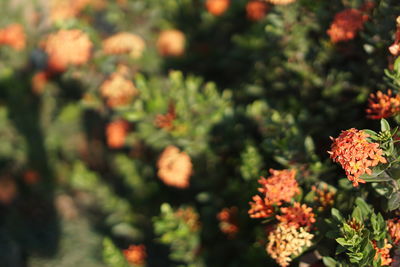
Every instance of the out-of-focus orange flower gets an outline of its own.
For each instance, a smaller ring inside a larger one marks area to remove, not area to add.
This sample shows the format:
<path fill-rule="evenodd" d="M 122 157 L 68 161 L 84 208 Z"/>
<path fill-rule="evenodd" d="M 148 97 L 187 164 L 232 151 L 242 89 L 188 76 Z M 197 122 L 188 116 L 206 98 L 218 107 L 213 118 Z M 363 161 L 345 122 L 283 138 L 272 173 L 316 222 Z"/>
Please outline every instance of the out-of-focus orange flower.
<path fill-rule="evenodd" d="M 230 0 L 207 0 L 205 4 L 207 11 L 212 14 L 216 16 L 218 16 L 224 13 L 228 8 L 230 4 Z"/>
<path fill-rule="evenodd" d="M 365 181 L 359 177 L 365 173 L 372 174 L 372 170 L 369 168 L 376 166 L 380 163 L 387 163 L 386 159 L 382 156 L 383 152 L 379 147 L 379 143 L 371 143 L 366 139 L 370 136 L 363 131 L 358 130 L 354 128 L 344 131 L 335 139 L 331 137 L 333 141 L 331 149 L 328 153 L 333 161 L 339 163 L 345 171 L 348 179 L 352 182 L 355 187 L 360 183 L 365 183 Z"/>
<path fill-rule="evenodd" d="M 180 56 L 184 54 L 185 49 L 186 39 L 184 33 L 178 30 L 166 30 L 161 32 L 158 38 L 156 45 L 159 52 L 162 56 Z"/>
<path fill-rule="evenodd" d="M 381 249 L 377 246 L 377 242 L 374 240 L 372 241 L 374 248 L 376 252 L 374 259 L 376 262 L 380 257 L 381 261 L 381 266 L 390 266 L 393 260 L 392 259 L 390 256 L 390 250 L 392 247 L 392 245 L 387 242 L 387 239 L 384 240 L 384 245 Z"/>
<path fill-rule="evenodd" d="M 293 197 L 300 192 L 297 182 L 295 178 L 296 172 L 295 170 L 278 170 L 270 169 L 271 176 L 267 178 L 262 177 L 257 182 L 262 186 L 257 190 L 264 195 L 262 199 L 259 195 L 253 196 L 253 202 L 249 202 L 251 207 L 248 212 L 251 218 L 263 218 L 270 217 L 274 212 L 274 205 L 280 206 L 285 202 L 290 202 Z"/>
<path fill-rule="evenodd" d="M 267 1 L 271 3 L 271 4 L 280 5 L 285 5 L 290 4 L 296 1 L 297 0 L 265 0 Z"/>
<path fill-rule="evenodd" d="M 389 48 L 390 53 L 394 56 L 398 56 L 400 53 L 400 16 L 396 18 L 397 25 L 397 29 L 395 35 L 395 40 L 394 42 Z"/>
<path fill-rule="evenodd" d="M 50 73 L 49 73 L 45 71 L 43 71 L 36 73 L 32 78 L 31 83 L 32 89 L 34 93 L 39 95 L 40 94 L 43 92 L 44 88 L 47 83 L 50 76 Z"/>
<path fill-rule="evenodd" d="M 107 105 L 112 108 L 114 107 L 123 106 L 129 104 L 132 100 L 138 93 L 138 92 L 132 81 L 128 80 L 120 72 L 115 72 L 102 84 L 100 90 L 101 94 L 107 101 Z"/>
<path fill-rule="evenodd" d="M 247 17 L 249 20 L 256 21 L 261 20 L 267 13 L 269 8 L 266 2 L 258 0 L 250 0 L 246 5 L 246 9 Z"/>
<path fill-rule="evenodd" d="M 26 44 L 26 36 L 23 28 L 22 25 L 14 23 L 15 24 L 11 24 L 4 28 L 0 29 L 0 45 L 7 45 L 18 51 L 22 50 L 25 48 Z"/>
<path fill-rule="evenodd" d="M 43 44 L 43 48 L 48 55 L 48 69 L 54 72 L 61 72 L 65 70 L 69 65 L 80 65 L 84 64 L 88 61 L 90 57 L 91 51 L 93 45 L 89 38 L 87 34 L 77 29 L 71 30 L 61 30 L 55 33 L 50 34 Z"/>
<path fill-rule="evenodd" d="M 129 125 L 127 121 L 120 119 L 107 124 L 106 131 L 107 143 L 110 148 L 115 148 L 115 149 L 123 147 L 125 143 L 125 139 L 129 128 Z"/>
<path fill-rule="evenodd" d="M 280 205 L 284 202 L 290 202 L 292 198 L 300 192 L 296 178 L 295 180 L 296 170 L 278 170 L 270 169 L 271 176 L 267 178 L 262 177 L 258 181 L 261 186 L 258 190 L 265 195 L 265 198 L 268 203 L 273 204 Z"/>
<path fill-rule="evenodd" d="M 370 17 L 359 10 L 350 8 L 352 9 L 346 9 L 336 14 L 332 23 L 330 27 L 327 32 L 332 42 L 336 43 L 344 41 L 348 41 L 354 39 L 359 31 L 363 29 L 364 24 Z"/>
<path fill-rule="evenodd" d="M 23 175 L 23 181 L 27 184 L 31 185 L 35 184 L 40 180 L 40 176 L 38 172 L 33 170 L 27 170 Z"/>
<path fill-rule="evenodd" d="M 172 103 L 170 103 L 168 108 L 168 112 L 165 114 L 158 114 L 155 119 L 154 123 L 156 126 L 156 127 L 164 129 L 168 131 L 171 131 L 173 128 L 174 127 L 173 122 L 176 118 L 176 114 L 175 107 Z"/>
<path fill-rule="evenodd" d="M 17 193 L 17 189 L 15 181 L 12 178 L 4 176 L 6 177 L 0 177 L 0 203 L 7 205 L 11 204 L 11 203 L 14 199 L 15 198 Z"/>
<path fill-rule="evenodd" d="M 298 202 L 294 202 L 293 206 L 286 207 L 282 207 L 280 210 L 282 214 L 283 215 L 277 215 L 276 218 L 282 223 L 284 223 L 295 226 L 297 228 L 301 227 L 305 227 L 306 229 L 310 229 L 313 223 L 314 225 L 315 221 L 315 215 L 313 212 L 311 207 L 307 207 L 306 203 L 302 205 Z"/>
<path fill-rule="evenodd" d="M 398 245 L 400 242 L 400 221 L 397 217 L 396 219 L 389 219 L 387 222 L 388 232 L 390 236 L 393 243 L 393 244 Z"/>
<path fill-rule="evenodd" d="M 140 245 L 130 245 L 128 248 L 128 249 L 123 250 L 123 253 L 126 259 L 130 264 L 137 265 L 141 266 L 145 264 L 147 256 L 146 249 L 146 247 L 142 244 Z"/>
<path fill-rule="evenodd" d="M 221 231 L 225 234 L 231 239 L 235 237 L 239 230 L 237 219 L 238 210 L 237 207 L 232 207 L 230 208 L 225 208 L 220 211 L 217 215 L 217 219 L 219 220 L 219 227 Z"/>
<path fill-rule="evenodd" d="M 193 209 L 195 208 L 188 206 L 190 207 L 182 207 L 177 210 L 174 215 L 178 218 L 183 220 L 183 221 L 189 228 L 191 232 L 196 232 L 200 229 L 201 225 L 199 221 L 199 217 L 198 213 Z"/>
<path fill-rule="evenodd" d="M 189 184 L 190 177 L 192 173 L 192 165 L 190 157 L 184 152 L 180 152 L 178 148 L 174 146 L 167 146 L 162 153 L 157 163 L 158 171 L 158 176 L 165 184 L 179 188 L 188 188 Z"/>
<path fill-rule="evenodd" d="M 296 257 L 301 254 L 303 250 L 311 246 L 314 235 L 308 232 L 303 228 L 297 228 L 294 226 L 281 223 L 277 225 L 276 229 L 270 232 L 268 236 L 268 243 L 266 248 L 267 252 L 279 265 L 284 267 L 288 266 L 292 260 L 292 256 Z"/>
<path fill-rule="evenodd" d="M 320 204 L 318 208 L 319 211 L 322 211 L 329 207 L 333 206 L 334 202 L 335 193 L 329 190 L 327 185 L 325 183 L 323 187 L 324 188 L 317 188 L 316 186 L 312 186 L 312 191 L 314 191 L 315 192 L 314 201 Z"/>
<path fill-rule="evenodd" d="M 378 119 L 387 118 L 396 115 L 400 113 L 400 95 L 393 96 L 392 91 L 388 89 L 387 95 L 379 91 L 375 94 L 371 93 L 368 102 L 368 107 L 366 110 L 368 118 L 374 119 Z"/>
<path fill-rule="evenodd" d="M 102 8 L 106 5 L 106 1 L 102 0 L 50 0 L 49 3 L 50 22 L 64 21 L 64 20 L 76 17 L 86 6 L 91 6 L 98 10 Z"/>
<path fill-rule="evenodd" d="M 130 54 L 134 58 L 140 58 L 146 46 L 146 45 L 143 39 L 139 36 L 131 33 L 126 32 L 122 32 L 114 35 L 108 38 L 103 41 L 103 51 L 107 54 L 122 54 L 126 53 Z"/>

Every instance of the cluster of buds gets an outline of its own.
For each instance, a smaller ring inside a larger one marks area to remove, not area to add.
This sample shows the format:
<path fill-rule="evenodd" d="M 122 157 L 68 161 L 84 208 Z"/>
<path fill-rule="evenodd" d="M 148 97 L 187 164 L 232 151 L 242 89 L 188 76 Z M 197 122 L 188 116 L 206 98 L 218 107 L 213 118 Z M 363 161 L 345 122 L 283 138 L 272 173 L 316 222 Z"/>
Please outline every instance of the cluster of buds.
<path fill-rule="evenodd" d="M 388 90 L 387 94 L 383 93 L 379 91 L 375 94 L 371 93 L 369 99 L 368 107 L 366 111 L 368 115 L 366 116 L 372 119 L 379 119 L 391 117 L 396 115 L 400 113 L 400 95 L 393 95 L 392 90 Z"/>
<path fill-rule="evenodd" d="M 170 103 L 168 107 L 168 112 L 165 114 L 158 114 L 155 119 L 153 123 L 157 126 L 156 127 L 164 129 L 168 131 L 171 131 L 174 127 L 173 123 L 176 118 L 176 114 L 175 105 L 172 103 Z"/>
<path fill-rule="evenodd" d="M 332 43 L 336 43 L 340 42 L 347 41 L 354 39 L 359 31 L 363 29 L 365 23 L 370 17 L 360 10 L 351 8 L 350 9 L 346 9 L 336 14 L 332 23 L 330 27 L 327 32 L 330 37 Z"/>
<path fill-rule="evenodd" d="M 322 211 L 328 208 L 329 207 L 333 206 L 334 203 L 335 193 L 329 190 L 327 185 L 325 184 L 321 187 L 323 188 L 317 188 L 316 186 L 312 186 L 311 190 L 315 193 L 314 200 L 315 202 L 320 204 L 319 205 L 318 210 L 321 211 Z"/>
<path fill-rule="evenodd" d="M 123 250 L 123 255 L 124 253 L 125 258 L 128 262 L 129 263 L 135 266 L 141 266 L 145 265 L 147 256 L 146 249 L 146 247 L 142 244 L 140 245 L 130 245 L 128 248 L 128 249 Z"/>
<path fill-rule="evenodd" d="M 239 230 L 237 219 L 238 211 L 237 207 L 233 207 L 229 208 L 225 208 L 220 211 L 217 215 L 217 219 L 219 220 L 219 227 L 222 232 L 227 235 L 229 239 L 231 239 L 235 237 Z"/>

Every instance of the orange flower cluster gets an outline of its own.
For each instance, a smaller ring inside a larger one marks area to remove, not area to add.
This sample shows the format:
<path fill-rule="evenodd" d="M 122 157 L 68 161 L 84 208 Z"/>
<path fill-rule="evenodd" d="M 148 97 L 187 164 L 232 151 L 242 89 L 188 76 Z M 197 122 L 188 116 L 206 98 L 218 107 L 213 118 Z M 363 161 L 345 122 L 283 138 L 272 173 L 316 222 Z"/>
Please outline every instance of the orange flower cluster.
<path fill-rule="evenodd" d="M 235 237 L 239 230 L 239 228 L 237 222 L 237 215 L 238 211 L 237 207 L 232 207 L 230 208 L 225 208 L 220 211 L 217 215 L 217 219 L 220 221 L 219 226 L 220 230 L 225 234 L 231 239 Z"/>
<path fill-rule="evenodd" d="M 285 5 L 290 4 L 296 1 L 297 0 L 265 0 L 272 4 L 277 5 Z"/>
<path fill-rule="evenodd" d="M 271 176 L 267 178 L 262 177 L 257 182 L 262 186 L 257 190 L 263 194 L 263 199 L 257 195 L 253 197 L 253 202 L 249 203 L 251 207 L 248 213 L 251 218 L 265 218 L 271 216 L 273 212 L 273 205 L 279 206 L 286 202 L 290 202 L 293 197 L 300 192 L 297 182 L 295 178 L 296 172 L 295 170 L 278 170 L 270 169 Z"/>
<path fill-rule="evenodd" d="M 124 75 L 119 72 L 115 72 L 101 85 L 100 90 L 102 97 L 106 99 L 108 106 L 112 108 L 129 104 L 134 97 L 138 94 L 138 92 L 132 81 L 125 78 Z"/>
<path fill-rule="evenodd" d="M 130 33 L 126 32 L 122 32 L 114 35 L 106 39 L 102 42 L 103 48 L 104 53 L 109 54 L 123 54 L 127 53 L 131 55 L 132 58 L 140 58 L 146 46 L 144 40 L 140 36 Z"/>
<path fill-rule="evenodd" d="M 216 16 L 222 15 L 228 8 L 230 4 L 230 0 L 207 0 L 205 4 L 207 11 L 212 14 Z"/>
<path fill-rule="evenodd" d="M 178 30 L 166 30 L 161 32 L 157 41 L 156 45 L 159 53 L 163 56 L 173 56 L 175 57 L 183 55 L 185 50 L 186 38 L 183 32 L 182 32 Z"/>
<path fill-rule="evenodd" d="M 119 148 L 123 147 L 125 143 L 125 139 L 129 128 L 129 125 L 127 121 L 120 119 L 107 124 L 106 131 L 107 143 L 110 148 Z"/>
<path fill-rule="evenodd" d="M 296 257 L 302 253 L 304 249 L 310 247 L 312 244 L 311 240 L 313 239 L 314 235 L 308 232 L 303 228 L 297 228 L 293 226 L 285 224 L 279 224 L 275 230 L 271 231 L 268 237 L 269 241 L 266 248 L 267 252 L 279 265 L 284 267 L 288 266 L 292 260 L 292 256 Z"/>
<path fill-rule="evenodd" d="M 175 216 L 178 218 L 182 219 L 192 232 L 197 232 L 200 228 L 199 216 L 195 210 L 191 207 L 182 207 L 184 208 L 180 208 L 175 212 Z"/>
<path fill-rule="evenodd" d="M 26 44 L 26 36 L 23 28 L 22 25 L 18 24 L 11 24 L 6 27 L 1 29 L 0 30 L 0 45 L 7 45 L 18 51 L 22 50 L 25 48 Z"/>
<path fill-rule="evenodd" d="M 44 88 L 48 81 L 51 76 L 50 72 L 42 71 L 37 73 L 32 77 L 31 84 L 32 90 L 34 93 L 39 95 L 40 94 L 43 92 Z"/>
<path fill-rule="evenodd" d="M 389 219 L 387 222 L 388 232 L 391 238 L 392 242 L 396 245 L 398 245 L 400 242 L 400 220 L 396 218 L 397 219 Z"/>
<path fill-rule="evenodd" d="M 400 16 L 396 18 L 397 25 L 397 29 L 395 35 L 395 40 L 394 42 L 389 48 L 390 53 L 394 56 L 398 56 L 400 53 Z"/>
<path fill-rule="evenodd" d="M 90 58 L 91 50 L 93 45 L 89 38 L 87 34 L 77 29 L 71 30 L 61 30 L 53 34 L 49 35 L 46 41 L 44 42 L 43 47 L 45 51 L 48 55 L 48 66 L 49 70 L 56 72 L 63 72 L 70 65 L 81 65 L 87 62 Z"/>
<path fill-rule="evenodd" d="M 380 257 L 381 261 L 381 266 L 390 266 L 393 260 L 392 259 L 390 256 L 390 250 L 392 247 L 392 245 L 387 242 L 387 239 L 385 239 L 383 248 L 379 248 L 377 245 L 377 242 L 374 240 L 372 241 L 374 248 L 376 252 L 374 259 L 376 262 Z"/>
<path fill-rule="evenodd" d="M 360 176 L 366 173 L 371 175 L 373 171 L 369 168 L 376 166 L 380 163 L 387 163 L 386 159 L 382 156 L 383 152 L 379 147 L 379 143 L 371 143 L 366 139 L 370 136 L 363 131 L 360 131 L 354 128 L 344 131 L 335 139 L 331 137 L 333 141 L 331 148 L 328 152 L 334 161 L 340 163 L 342 167 L 345 171 L 348 179 L 353 183 L 353 186 L 357 187 L 359 183 L 366 183 Z"/>
<path fill-rule="evenodd" d="M 368 103 L 368 107 L 366 111 L 368 115 L 366 116 L 372 119 L 378 119 L 387 118 L 396 115 L 400 113 L 400 95 L 393 96 L 392 91 L 388 89 L 387 95 L 379 91 L 375 94 L 371 93 L 369 99 Z"/>
<path fill-rule="evenodd" d="M 250 0 L 246 5 L 246 11 L 247 17 L 249 20 L 256 21 L 261 20 L 267 13 L 269 8 L 267 4 L 265 2 L 257 0 Z"/>
<path fill-rule="evenodd" d="M 283 215 L 277 215 L 276 218 L 282 223 L 283 223 L 294 226 L 297 228 L 301 227 L 305 227 L 305 229 L 310 229 L 313 223 L 314 224 L 316 220 L 316 219 L 311 207 L 307 207 L 306 203 L 302 205 L 298 202 L 294 202 L 293 206 L 287 207 L 282 207 L 280 210 L 282 214 Z"/>
<path fill-rule="evenodd" d="M 170 105 L 169 103 L 168 112 L 165 114 L 160 114 L 156 116 L 154 123 L 158 128 L 166 129 L 168 131 L 172 130 L 174 126 L 173 123 L 173 122 L 176 118 L 176 114 L 175 107 L 172 103 Z"/>
<path fill-rule="evenodd" d="M 365 22 L 369 19 L 369 16 L 365 14 L 360 10 L 349 8 L 351 9 L 346 9 L 336 14 L 332 23 L 330 27 L 327 32 L 330 37 L 331 41 L 334 43 L 351 40 L 355 38 L 358 31 L 362 30 Z"/>
<path fill-rule="evenodd" d="M 318 208 L 319 211 L 322 211 L 329 207 L 333 206 L 334 202 L 334 198 L 335 196 L 334 192 L 330 191 L 327 186 L 326 183 L 322 189 L 317 188 L 316 186 L 312 186 L 312 191 L 316 192 L 315 193 L 314 200 L 315 201 L 321 205 Z"/>
<path fill-rule="evenodd" d="M 157 163 L 158 171 L 158 177 L 167 185 L 179 188 L 188 188 L 189 184 L 190 177 L 192 173 L 192 165 L 190 157 L 184 152 L 180 152 L 178 148 L 174 146 L 167 146 L 162 153 Z"/>
<path fill-rule="evenodd" d="M 49 9 L 50 17 L 50 21 L 54 22 L 58 21 L 62 21 L 68 19 L 76 17 L 86 6 L 91 5 L 98 9 L 104 7 L 106 3 L 105 0 L 50 0 L 49 3 L 50 11 Z"/>
<path fill-rule="evenodd" d="M 140 245 L 130 245 L 128 248 L 128 249 L 123 250 L 123 253 L 126 259 L 129 263 L 134 265 L 143 266 L 146 262 L 147 255 L 146 251 L 146 247 L 142 244 Z"/>

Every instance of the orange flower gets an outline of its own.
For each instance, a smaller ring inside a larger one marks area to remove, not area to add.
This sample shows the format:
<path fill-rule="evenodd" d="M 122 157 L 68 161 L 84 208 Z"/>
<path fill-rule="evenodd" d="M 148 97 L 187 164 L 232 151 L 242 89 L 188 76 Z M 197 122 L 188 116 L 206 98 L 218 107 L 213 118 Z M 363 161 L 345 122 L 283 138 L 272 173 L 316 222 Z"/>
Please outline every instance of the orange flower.
<path fill-rule="evenodd" d="M 280 205 L 284 202 L 290 202 L 293 197 L 300 192 L 297 182 L 295 178 L 296 172 L 295 170 L 278 170 L 270 169 L 271 176 L 267 178 L 262 177 L 257 181 L 263 186 L 257 190 L 265 195 L 266 202 L 271 204 Z"/>
<path fill-rule="evenodd" d="M 178 30 L 166 30 L 161 32 L 157 41 L 156 45 L 159 52 L 162 56 L 180 56 L 184 54 L 185 48 L 186 39 L 184 33 Z"/>
<path fill-rule="evenodd" d="M 23 179 L 26 184 L 28 184 L 32 185 L 37 183 L 40 179 L 40 175 L 37 171 L 31 170 L 27 170 L 23 175 Z"/>
<path fill-rule="evenodd" d="M 258 181 L 258 183 L 263 186 L 257 189 L 263 194 L 263 198 L 257 195 L 253 197 L 253 202 L 249 202 L 251 207 L 248 212 L 251 218 L 263 218 L 270 217 L 274 212 L 273 204 L 279 206 L 283 204 L 283 202 L 290 202 L 293 197 L 300 192 L 297 182 L 295 179 L 296 171 L 294 170 L 276 170 L 270 169 L 271 176 L 266 179 L 262 177 Z"/>
<path fill-rule="evenodd" d="M 369 106 L 366 111 L 368 113 L 367 117 L 373 119 L 378 119 L 387 118 L 396 115 L 400 112 L 400 95 L 392 96 L 392 91 L 389 89 L 387 95 L 379 91 L 375 94 L 371 94 L 368 103 Z"/>
<path fill-rule="evenodd" d="M 119 119 L 108 124 L 106 129 L 107 143 L 110 148 L 120 148 L 124 146 L 125 142 L 126 135 L 129 128 L 129 124 L 125 120 Z"/>
<path fill-rule="evenodd" d="M 126 259 L 130 264 L 137 265 L 141 266 L 145 264 L 147 256 L 146 249 L 146 247 L 142 244 L 140 245 L 130 245 L 128 248 L 128 249 L 123 250 L 123 253 Z"/>
<path fill-rule="evenodd" d="M 318 208 L 319 211 L 322 211 L 329 207 L 333 206 L 334 202 L 335 193 L 329 190 L 327 185 L 325 183 L 322 189 L 317 188 L 316 186 L 312 186 L 312 191 L 314 191 L 315 192 L 314 201 L 320 204 L 320 205 Z"/>
<path fill-rule="evenodd" d="M 158 171 L 158 176 L 165 184 L 179 188 L 187 188 L 189 185 L 189 180 L 192 173 L 192 165 L 190 157 L 184 152 L 180 152 L 178 148 L 174 146 L 168 146 L 162 153 L 157 163 Z"/>
<path fill-rule="evenodd" d="M 400 220 L 398 219 L 389 219 L 387 222 L 388 232 L 391 238 L 392 242 L 396 245 L 398 245 L 400 242 Z"/>
<path fill-rule="evenodd" d="M 380 163 L 387 163 L 386 159 L 382 156 L 383 152 L 379 147 L 379 143 L 371 143 L 366 139 L 370 136 L 363 131 L 362 132 L 354 128 L 344 131 L 335 139 L 331 137 L 333 141 L 331 148 L 328 152 L 332 160 L 339 163 L 345 171 L 348 179 L 352 182 L 355 187 L 360 183 L 366 183 L 360 176 L 366 173 L 371 175 L 373 171 L 369 168 L 376 166 Z"/>
<path fill-rule="evenodd" d="M 282 223 L 284 223 L 295 226 L 297 228 L 302 227 L 306 227 L 304 228 L 309 229 L 316 220 L 315 219 L 315 215 L 313 212 L 311 207 L 307 207 L 306 203 L 302 205 L 298 202 L 294 202 L 293 206 L 287 207 L 282 207 L 280 210 L 282 214 L 283 215 L 277 215 L 276 218 Z"/>
<path fill-rule="evenodd" d="M 172 103 L 170 105 L 169 103 L 168 111 L 165 115 L 161 114 L 157 115 L 155 119 L 154 123 L 156 126 L 156 127 L 165 129 L 168 131 L 172 130 L 174 126 L 173 123 L 173 122 L 176 118 L 176 114 L 175 107 Z"/>
<path fill-rule="evenodd" d="M 249 20 L 256 21 L 260 20 L 265 16 L 268 11 L 268 5 L 264 2 L 257 0 L 251 0 L 253 1 L 249 1 L 246 5 L 246 9 L 247 17 Z"/>
<path fill-rule="evenodd" d="M 205 4 L 207 11 L 212 14 L 216 16 L 218 16 L 224 13 L 228 8 L 230 4 L 230 0 L 207 0 Z"/>
<path fill-rule="evenodd" d="M 183 220 L 184 223 L 189 227 L 190 231 L 195 232 L 196 232 L 200 229 L 201 225 L 199 221 L 199 216 L 197 212 L 191 207 L 190 206 L 188 207 L 182 207 L 177 210 L 174 215 L 178 218 Z"/>
<path fill-rule="evenodd" d="M 391 262 L 392 264 L 392 259 L 390 256 L 390 250 L 392 247 L 392 245 L 387 242 L 387 239 L 384 240 L 384 245 L 381 249 L 377 246 L 377 242 L 374 240 L 372 241 L 374 248 L 376 251 L 376 253 L 374 259 L 376 262 L 380 257 L 381 261 L 381 266 L 390 266 Z"/>
<path fill-rule="evenodd" d="M 49 10 L 50 16 L 50 22 L 63 21 L 72 18 L 76 17 L 86 6 L 90 5 L 94 7 L 95 9 L 99 9 L 103 8 L 107 3 L 103 0 L 50 0 L 49 2 L 50 12 Z"/>
<path fill-rule="evenodd" d="M 101 85 L 100 90 L 102 95 L 107 101 L 107 105 L 112 108 L 114 107 L 123 106 L 129 104 L 134 97 L 139 93 L 136 88 L 132 82 L 124 77 L 121 73 L 115 72 Z"/>
<path fill-rule="evenodd" d="M 304 249 L 311 246 L 314 235 L 308 232 L 303 228 L 297 228 L 293 226 L 281 223 L 277 225 L 276 229 L 270 232 L 268 236 L 268 243 L 266 248 L 267 252 L 280 266 L 284 267 L 288 266 L 292 260 L 292 256 L 296 257 L 302 253 Z"/>
<path fill-rule="evenodd" d="M 41 72 L 36 73 L 32 78 L 31 82 L 32 90 L 35 94 L 40 94 L 43 92 L 44 88 L 47 83 L 50 76 L 50 74 L 49 73 L 45 71 L 41 71 Z"/>
<path fill-rule="evenodd" d="M 47 40 L 44 42 L 43 47 L 45 51 L 48 55 L 48 68 L 52 71 L 57 72 L 61 72 L 65 70 L 69 65 L 81 65 L 85 63 L 89 60 L 92 47 L 92 43 L 86 33 L 85 33 L 77 29 L 72 30 L 61 30 L 48 36 Z"/>
<path fill-rule="evenodd" d="M 395 40 L 394 42 L 389 48 L 390 53 L 394 56 L 398 56 L 400 53 L 400 16 L 396 18 L 397 25 L 397 29 L 395 35 Z"/>
<path fill-rule="evenodd" d="M 126 32 L 122 32 L 114 35 L 104 40 L 102 44 L 104 53 L 109 54 L 122 54 L 126 53 L 130 54 L 133 58 L 137 58 L 141 57 L 146 45 L 143 39 L 139 36 L 131 33 Z"/>
<path fill-rule="evenodd" d="M 271 3 L 271 4 L 280 5 L 285 5 L 290 4 L 296 1 L 297 0 L 265 0 L 267 1 Z"/>
<path fill-rule="evenodd" d="M 327 33 L 330 37 L 330 38 L 333 43 L 337 43 L 343 41 L 348 41 L 354 39 L 359 31 L 363 29 L 364 23 L 369 19 L 368 15 L 364 14 L 359 10 L 355 9 L 345 9 L 335 15 L 334 19 Z"/>
<path fill-rule="evenodd" d="M 0 29 L 0 45 L 7 45 L 18 51 L 24 49 L 26 45 L 26 36 L 23 27 L 19 24 L 13 23 L 15 24 L 11 24 L 6 27 L 2 29 Z"/>
<path fill-rule="evenodd" d="M 232 207 L 230 208 L 225 208 L 220 211 L 217 216 L 217 218 L 219 221 L 219 227 L 221 231 L 225 234 L 231 239 L 235 237 L 239 230 L 239 228 L 237 222 L 237 215 L 238 211 L 237 207 Z"/>

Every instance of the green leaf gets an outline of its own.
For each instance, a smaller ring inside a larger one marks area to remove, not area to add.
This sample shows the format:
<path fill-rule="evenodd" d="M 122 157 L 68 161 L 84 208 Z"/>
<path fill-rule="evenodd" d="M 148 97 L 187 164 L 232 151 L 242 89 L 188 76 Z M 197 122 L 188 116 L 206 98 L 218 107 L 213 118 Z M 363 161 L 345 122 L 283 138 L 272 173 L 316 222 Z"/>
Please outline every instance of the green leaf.
<path fill-rule="evenodd" d="M 323 259 L 322 259 L 325 266 L 328 267 L 335 267 L 339 265 L 337 263 L 333 258 L 329 257 L 323 257 Z"/>
<path fill-rule="evenodd" d="M 361 198 L 359 197 L 357 197 L 355 201 L 356 205 L 361 209 L 362 214 L 364 217 L 364 218 L 369 216 L 370 213 L 372 213 L 372 211 L 368 204 Z"/>
<path fill-rule="evenodd" d="M 370 136 L 370 138 L 374 140 L 378 140 L 378 133 L 375 132 L 375 131 L 367 129 L 363 129 L 362 131 L 366 133 Z"/>
<path fill-rule="evenodd" d="M 396 209 L 399 208 L 400 204 L 400 196 L 399 192 L 395 192 L 389 199 L 388 204 L 388 209 L 391 211 Z"/>
<path fill-rule="evenodd" d="M 339 222 L 343 223 L 345 221 L 339 210 L 338 210 L 334 208 L 331 209 L 331 214 L 334 219 Z"/>
<path fill-rule="evenodd" d="M 384 119 L 381 119 L 380 123 L 381 125 L 381 132 L 390 131 L 390 126 L 388 122 Z"/>

